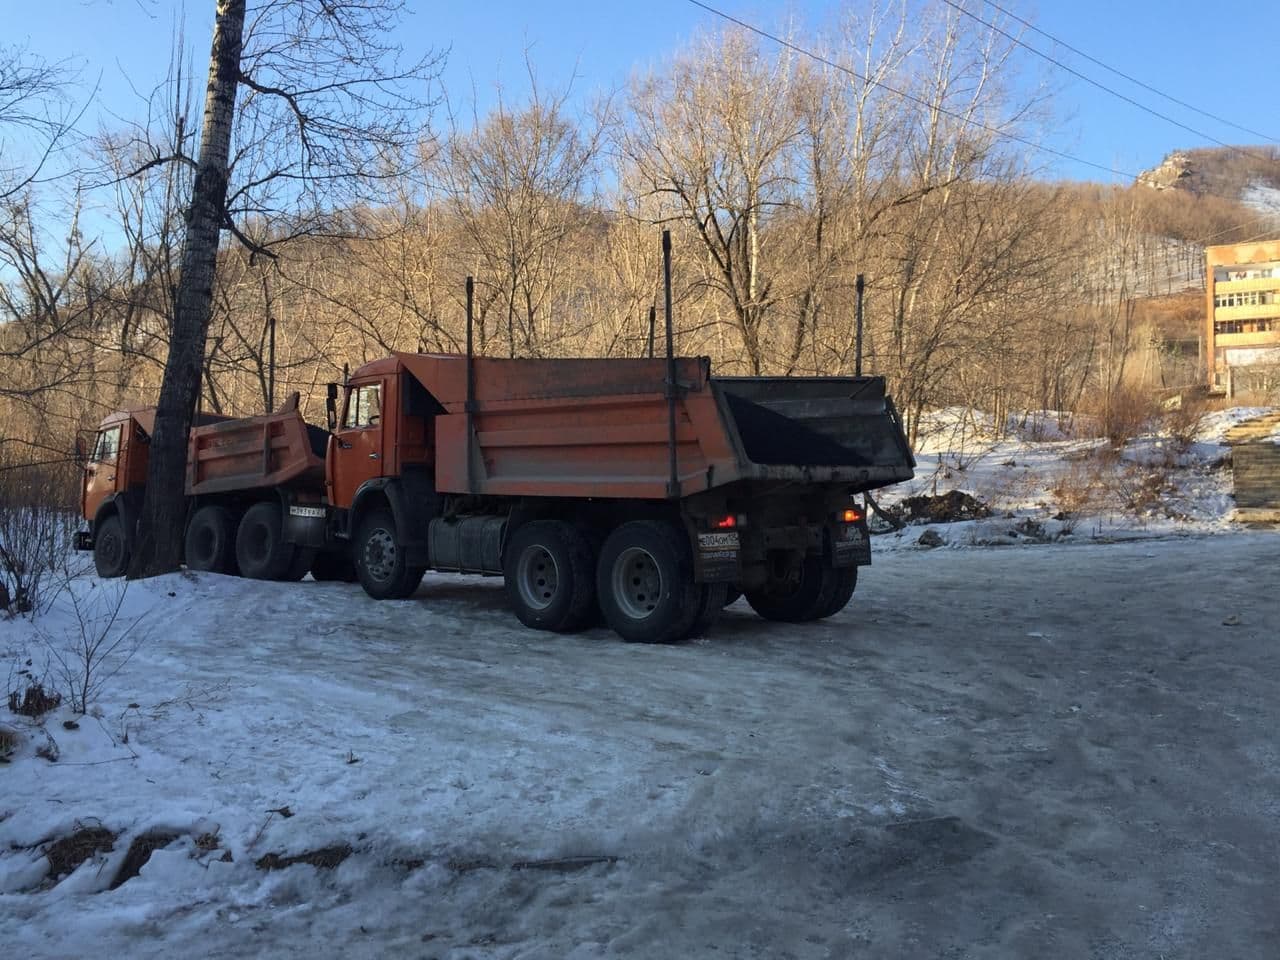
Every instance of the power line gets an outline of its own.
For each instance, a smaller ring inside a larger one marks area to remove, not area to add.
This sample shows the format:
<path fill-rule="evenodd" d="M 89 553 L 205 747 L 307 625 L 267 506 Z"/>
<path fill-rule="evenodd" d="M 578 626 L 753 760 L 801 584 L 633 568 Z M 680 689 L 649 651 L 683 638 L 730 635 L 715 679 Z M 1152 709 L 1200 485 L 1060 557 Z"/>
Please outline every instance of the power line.
<path fill-rule="evenodd" d="M 1133 98 L 1110 87 L 1025 42 L 1020 38 L 967 9 L 964 5 L 956 0 L 942 0 L 949 6 L 961 13 L 1068 73 L 1105 92 L 1137 108 L 1196 136 L 1246 157 L 1270 163 L 1275 159 L 1251 152 L 1221 140 L 1150 107 Z"/>
<path fill-rule="evenodd" d="M 1277 139 L 1226 119 L 1209 111 L 1204 110 L 1166 93 L 1151 85 L 1116 68 L 1045 31 L 992 0 L 982 0 L 988 5 L 1066 50 L 1160 97 L 1195 113 L 1263 140 L 1273 142 Z"/>
<path fill-rule="evenodd" d="M 690 4 L 780 46 L 853 77 L 863 83 L 882 90 L 971 126 L 984 130 L 1000 138 L 1016 142 L 1037 151 L 1137 182 L 1141 175 L 1086 159 L 1064 151 L 1038 143 L 1030 139 L 993 126 L 936 104 L 930 103 L 922 98 L 860 74 L 855 70 L 716 8 L 701 0 L 687 0 Z M 1205 192 L 1192 192 L 1196 197 L 1214 197 L 1236 203 L 1241 203 L 1240 197 Z"/>
<path fill-rule="evenodd" d="M 838 63 L 711 6 L 701 0 L 687 0 L 691 4 L 757 35 L 809 58 L 853 77 L 863 83 L 883 90 L 971 126 L 987 131 L 1001 138 L 1017 142 L 1034 150 L 1052 155 L 1111 174 L 1136 180 L 1136 174 L 1082 158 L 996 127 L 932 103 L 912 94 L 897 89 L 881 81 L 873 80 L 842 64 Z"/>

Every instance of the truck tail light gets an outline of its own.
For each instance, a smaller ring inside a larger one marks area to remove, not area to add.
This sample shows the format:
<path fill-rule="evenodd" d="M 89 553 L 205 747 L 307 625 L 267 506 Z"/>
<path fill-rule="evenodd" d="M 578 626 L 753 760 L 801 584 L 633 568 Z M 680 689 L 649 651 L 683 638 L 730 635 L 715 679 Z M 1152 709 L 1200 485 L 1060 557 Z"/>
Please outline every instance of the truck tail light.
<path fill-rule="evenodd" d="M 841 522 L 846 523 L 856 523 L 863 519 L 863 515 L 861 511 L 855 508 L 845 508 L 840 515 Z"/>
<path fill-rule="evenodd" d="M 733 529 L 737 527 L 737 517 L 734 515 L 726 515 L 713 521 L 713 526 L 717 529 Z"/>

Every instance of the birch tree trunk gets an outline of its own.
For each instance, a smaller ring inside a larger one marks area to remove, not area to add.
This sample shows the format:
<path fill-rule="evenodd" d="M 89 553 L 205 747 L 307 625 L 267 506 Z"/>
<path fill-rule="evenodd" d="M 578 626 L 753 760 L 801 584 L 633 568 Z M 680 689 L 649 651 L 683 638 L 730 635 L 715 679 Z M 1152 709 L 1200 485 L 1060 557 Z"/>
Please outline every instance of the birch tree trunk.
<path fill-rule="evenodd" d="M 224 222 L 231 140 L 245 17 L 245 0 L 217 0 L 201 142 L 183 250 L 169 355 L 165 366 L 151 443 L 146 491 L 133 546 L 130 577 L 147 577 L 177 570 L 181 561 L 186 508 L 185 488 L 188 436 L 200 390 L 200 380 L 211 313 L 219 235 Z"/>

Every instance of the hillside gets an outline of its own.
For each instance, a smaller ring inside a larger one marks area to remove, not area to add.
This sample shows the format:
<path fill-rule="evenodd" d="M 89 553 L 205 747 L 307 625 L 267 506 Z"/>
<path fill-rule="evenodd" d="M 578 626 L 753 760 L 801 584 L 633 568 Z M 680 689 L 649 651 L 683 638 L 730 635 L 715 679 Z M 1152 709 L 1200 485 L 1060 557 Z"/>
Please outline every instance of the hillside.
<path fill-rule="evenodd" d="M 1156 189 L 1185 191 L 1200 196 L 1211 195 L 1240 202 L 1266 212 L 1277 212 L 1280 208 L 1276 193 L 1280 193 L 1280 148 L 1273 146 L 1241 146 L 1232 147 L 1197 148 L 1170 152 L 1157 166 L 1143 172 L 1136 178 L 1136 183 Z"/>

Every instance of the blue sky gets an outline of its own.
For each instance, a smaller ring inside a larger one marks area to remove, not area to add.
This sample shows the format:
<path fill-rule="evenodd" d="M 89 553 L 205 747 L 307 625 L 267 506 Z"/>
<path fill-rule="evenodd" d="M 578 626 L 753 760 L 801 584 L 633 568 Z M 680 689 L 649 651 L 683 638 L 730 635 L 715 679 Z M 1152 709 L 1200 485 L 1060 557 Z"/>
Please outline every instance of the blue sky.
<path fill-rule="evenodd" d="M 712 16 L 683 0 L 651 0 L 623 3 L 606 0 L 470 0 L 409 0 L 414 13 L 399 39 L 410 51 L 448 46 L 451 50 L 444 79 L 452 97 L 469 99 L 474 84 L 483 106 L 499 81 L 517 95 L 524 83 L 524 53 L 527 47 L 540 77 L 555 85 L 578 71 L 577 90 L 585 95 L 622 84 L 633 69 L 655 64 L 701 28 L 715 26 Z M 1276 67 L 1263 33 L 1249 29 L 1246 20 L 1181 0 L 999 0 L 1043 30 L 1179 98 L 1260 131 L 1280 135 L 1280 103 L 1274 95 Z M 89 82 L 101 76 L 98 100 L 87 119 L 104 112 L 126 117 L 138 113 L 140 103 L 130 87 L 148 91 L 163 75 L 176 22 L 182 21 L 202 77 L 214 0 L 43 0 L 0 0 L 7 37 L 50 59 L 73 58 Z M 1154 165 L 1170 149 L 1209 143 L 1055 70 L 1057 120 L 1047 141 L 1060 149 L 1120 170 L 1135 171 Z M 1144 92 L 1030 33 L 1024 39 L 1106 83 L 1223 141 L 1242 142 L 1251 138 Z M 778 27 L 788 15 L 817 24 L 837 5 L 821 0 L 798 0 L 789 4 L 712 0 L 712 5 L 768 29 Z M 1102 179 L 1103 173 L 1046 157 L 1048 175 L 1074 179 Z"/>

